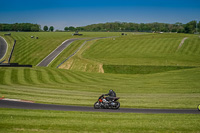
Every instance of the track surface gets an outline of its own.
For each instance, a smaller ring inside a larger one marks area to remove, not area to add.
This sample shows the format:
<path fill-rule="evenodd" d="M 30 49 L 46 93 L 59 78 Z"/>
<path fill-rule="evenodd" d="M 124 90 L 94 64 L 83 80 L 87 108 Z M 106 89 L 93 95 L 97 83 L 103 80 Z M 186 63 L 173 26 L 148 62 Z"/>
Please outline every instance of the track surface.
<path fill-rule="evenodd" d="M 164 113 L 168 113 L 185 114 L 200 114 L 200 111 L 193 109 L 137 109 L 125 108 L 121 108 L 117 110 L 107 109 L 94 109 L 93 107 L 75 106 L 60 105 L 46 104 L 33 103 L 23 102 L 16 101 L 0 100 L 0 108 L 9 108 L 26 109 L 32 109 L 47 110 L 51 110 L 68 111 L 77 111 L 94 112 L 107 112 L 124 113 L 151 113 L 155 114 Z"/>
<path fill-rule="evenodd" d="M 64 42 L 51 53 L 38 64 L 37 66 L 47 66 L 61 53 L 66 47 L 70 45 L 73 41 L 77 40 L 79 39 L 70 39 L 68 40 L 67 40 Z"/>
<path fill-rule="evenodd" d="M 5 40 L 1 37 L 0 38 L 0 59 L 2 59 L 6 53 L 7 49 L 7 44 Z"/>

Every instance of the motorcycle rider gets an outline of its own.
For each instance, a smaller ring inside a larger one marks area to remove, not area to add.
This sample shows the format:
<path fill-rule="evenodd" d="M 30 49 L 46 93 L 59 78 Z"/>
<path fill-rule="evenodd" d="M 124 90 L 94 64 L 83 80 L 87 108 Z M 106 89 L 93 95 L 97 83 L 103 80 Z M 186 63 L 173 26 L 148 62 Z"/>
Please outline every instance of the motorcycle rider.
<path fill-rule="evenodd" d="M 112 99 L 116 97 L 116 93 L 112 90 L 111 91 L 110 89 L 108 94 L 104 94 L 104 96 L 109 96 L 105 98 L 107 99 L 106 100 L 110 102 L 112 100 L 114 100 Z"/>

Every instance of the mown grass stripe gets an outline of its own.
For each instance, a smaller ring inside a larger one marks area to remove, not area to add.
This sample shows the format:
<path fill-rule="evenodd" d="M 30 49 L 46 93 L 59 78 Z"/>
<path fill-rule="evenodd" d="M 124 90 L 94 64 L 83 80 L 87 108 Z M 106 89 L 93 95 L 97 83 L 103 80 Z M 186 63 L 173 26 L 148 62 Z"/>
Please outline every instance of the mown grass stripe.
<path fill-rule="evenodd" d="M 29 84 L 33 84 L 33 82 L 31 78 L 32 78 L 32 74 L 31 76 L 30 71 L 32 70 L 28 69 L 24 69 L 24 75 L 25 81 Z"/>
<path fill-rule="evenodd" d="M 46 83 L 44 80 L 43 74 L 41 70 L 37 69 L 36 71 L 36 75 L 37 79 L 40 83 Z"/>
<path fill-rule="evenodd" d="M 73 79 L 72 82 L 76 83 L 80 82 L 78 83 L 83 82 L 85 81 L 76 74 L 77 73 L 71 72 L 70 71 L 66 74 L 70 76 L 70 79 Z"/>
<path fill-rule="evenodd" d="M 53 72 L 53 71 L 49 69 L 45 69 L 45 70 L 47 73 L 50 81 L 55 84 L 56 83 L 62 84 L 57 80 L 59 80 L 56 75 L 57 74 Z"/>
<path fill-rule="evenodd" d="M 52 84 L 52 81 L 50 80 L 50 76 L 48 72 L 45 70 L 48 68 L 42 68 L 38 69 L 37 67 L 37 77 L 41 82 L 41 83 L 48 84 Z M 40 80 L 40 79 L 41 79 L 42 80 Z"/>
<path fill-rule="evenodd" d="M 68 72 L 64 72 L 63 74 L 63 71 L 59 71 L 58 69 L 57 73 L 61 76 L 62 81 L 66 83 L 66 82 L 71 83 L 73 83 L 70 79 L 69 75 L 68 77 Z"/>
<path fill-rule="evenodd" d="M 60 73 L 55 70 L 54 70 L 49 71 L 53 74 L 51 75 L 54 75 L 55 79 L 56 82 L 60 84 L 67 83 L 64 81 L 63 80 L 62 74 L 61 76 Z"/>
<path fill-rule="evenodd" d="M 11 72 L 11 83 L 14 84 L 19 84 L 18 77 L 18 69 L 12 69 Z"/>
<path fill-rule="evenodd" d="M 3 84 L 4 86 L 5 82 L 5 76 L 6 72 L 5 69 L 1 69 L 0 67 L 0 75 L 1 73 L 0 80 L 0 84 Z"/>
<path fill-rule="evenodd" d="M 18 81 L 19 83 L 17 84 L 22 84 L 26 85 L 28 83 L 26 82 L 24 76 L 25 78 L 24 73 L 24 69 L 22 68 L 16 68 L 18 72 L 17 71 Z"/>
<path fill-rule="evenodd" d="M 7 85 L 11 84 L 11 71 L 8 67 L 8 69 L 4 68 L 2 69 L 4 70 L 6 74 L 4 76 L 4 83 Z"/>

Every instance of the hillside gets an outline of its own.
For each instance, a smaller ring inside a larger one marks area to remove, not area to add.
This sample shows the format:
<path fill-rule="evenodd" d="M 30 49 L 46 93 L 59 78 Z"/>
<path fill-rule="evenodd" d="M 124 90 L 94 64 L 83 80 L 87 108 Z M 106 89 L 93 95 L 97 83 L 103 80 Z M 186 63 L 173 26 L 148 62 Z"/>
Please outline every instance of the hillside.
<path fill-rule="evenodd" d="M 155 72 L 174 70 L 178 69 L 196 67 L 200 66 L 199 58 L 200 52 L 200 48 L 199 46 L 200 42 L 200 38 L 197 36 L 185 34 L 140 34 L 128 33 L 128 36 L 121 36 L 114 38 L 104 39 L 93 41 L 87 42 L 83 48 L 79 52 L 76 56 L 73 57 L 63 64 L 60 68 L 64 68 L 74 70 L 83 71 L 87 71 L 100 72 L 99 69 L 104 69 L 103 73 L 104 72 L 118 71 L 120 68 L 121 72 L 113 72 L 116 73 L 138 73 L 137 70 L 142 69 L 140 73 L 144 73 L 142 71 L 147 71 L 150 69 Z M 188 38 L 184 42 L 179 49 L 180 42 L 186 37 Z"/>
<path fill-rule="evenodd" d="M 119 33 L 101 33 L 103 32 L 97 33 L 99 32 L 95 33 L 84 32 L 83 35 L 84 36 L 72 36 L 72 32 L 11 32 L 12 36 L 12 38 L 8 36 L 4 36 L 2 35 L 6 32 L 1 32 L 0 35 L 8 40 L 8 44 L 10 41 L 10 45 L 14 45 L 12 44 L 14 38 L 16 40 L 16 44 L 11 61 L 12 63 L 27 64 L 33 65 L 35 66 L 49 54 L 56 48 L 64 41 L 71 38 L 75 38 L 82 37 L 82 38 L 95 37 L 110 36 L 119 35 Z M 37 37 L 40 39 L 35 39 L 35 37 Z M 34 38 L 31 38 L 31 36 L 34 36 Z M 7 54 L 9 55 L 10 53 L 8 52 Z"/>
<path fill-rule="evenodd" d="M 198 57 L 200 52 L 198 44 L 200 39 L 198 36 L 182 34 L 151 34 L 137 35 L 130 33 L 126 36 L 105 39 L 89 41 L 84 45 L 78 53 L 63 64 L 64 67 L 71 62 L 68 69 L 56 69 L 57 64 L 67 57 L 81 45 L 85 41 L 79 41 L 75 42 L 56 58 L 48 68 L 41 67 L 25 68 L 0 68 L 0 95 L 10 98 L 32 100 L 41 103 L 49 103 L 77 105 L 92 106 L 94 102 L 100 94 L 105 93 L 110 89 L 114 89 L 121 98 L 120 101 L 122 107 L 147 108 L 195 108 L 199 101 L 200 88 L 199 79 L 200 71 Z M 37 40 L 29 38 L 34 33 L 14 33 L 14 37 L 18 40 L 18 47 L 16 47 L 13 62 L 29 64 L 29 63 L 34 65 L 48 55 L 51 50 L 59 45 L 66 38 L 65 33 L 44 33 L 35 34 L 40 38 Z M 119 35 L 119 33 L 85 33 L 88 37 L 101 36 Z M 111 70 L 115 70 L 116 65 L 122 68 L 123 73 L 111 74 Z M 104 74 L 99 73 L 99 66 L 102 66 L 105 70 L 105 66 L 110 67 Z M 138 67 L 146 71 L 150 71 L 150 73 L 140 73 L 135 74 L 130 72 L 138 71 Z M 182 39 L 187 36 L 188 38 L 177 52 L 177 49 Z M 128 65 L 132 69 L 126 69 Z M 69 34 L 68 38 L 72 37 Z M 43 50 L 40 49 L 42 46 Z"/>

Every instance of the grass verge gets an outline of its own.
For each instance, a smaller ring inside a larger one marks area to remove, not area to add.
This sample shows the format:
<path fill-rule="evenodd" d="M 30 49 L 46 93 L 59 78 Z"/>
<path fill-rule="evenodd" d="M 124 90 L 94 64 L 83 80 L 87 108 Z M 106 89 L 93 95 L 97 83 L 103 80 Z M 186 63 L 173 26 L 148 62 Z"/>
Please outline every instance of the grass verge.
<path fill-rule="evenodd" d="M 184 114 L 145 114 L 123 113 L 114 113 L 80 112 L 76 112 L 54 111 L 30 110 L 14 109 L 7 109 L 1 108 L 0 111 L 1 112 L 0 119 L 1 119 L 0 124 L 0 132 L 7 132 L 5 133 L 14 132 L 37 132 L 41 133 L 46 132 L 50 133 L 59 132 L 74 132 L 72 133 L 81 132 L 104 132 L 108 133 L 115 132 L 121 133 L 122 132 L 182 132 L 199 132 L 200 128 L 199 119 L 200 119 L 200 115 Z"/>

